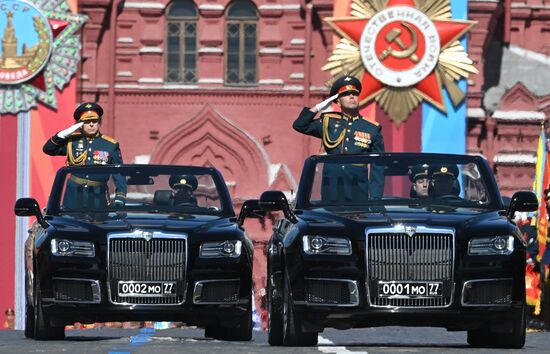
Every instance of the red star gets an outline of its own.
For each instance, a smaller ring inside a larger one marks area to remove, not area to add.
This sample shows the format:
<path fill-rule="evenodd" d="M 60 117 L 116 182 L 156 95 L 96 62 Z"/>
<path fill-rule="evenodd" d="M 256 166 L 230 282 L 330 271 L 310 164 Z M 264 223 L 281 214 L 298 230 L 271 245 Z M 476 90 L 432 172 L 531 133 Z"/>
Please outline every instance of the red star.
<path fill-rule="evenodd" d="M 432 20 L 439 34 L 441 51 L 448 46 L 469 30 L 475 24 L 469 21 L 449 20 L 441 20 Z M 332 18 L 326 19 L 327 23 L 340 35 L 352 41 L 359 47 L 360 38 L 369 19 L 362 19 L 354 17 L 346 17 L 344 18 Z M 440 80 L 437 71 L 433 70 L 429 75 L 415 85 L 413 88 L 427 100 L 435 105 L 440 109 L 445 110 L 444 106 Z M 369 100 L 378 92 L 384 88 L 384 84 L 375 79 L 366 69 L 361 79 L 363 89 L 359 97 L 362 103 Z M 387 6 L 406 6 L 415 7 L 414 0 L 389 0 Z"/>
<path fill-rule="evenodd" d="M 51 18 L 47 18 L 51 29 L 54 41 L 59 35 L 70 23 L 66 21 Z M 37 88 L 42 91 L 46 91 L 46 85 L 44 75 L 44 70 L 43 70 L 38 74 L 30 81 L 27 83 Z M 49 44 L 53 46 L 53 42 Z"/>

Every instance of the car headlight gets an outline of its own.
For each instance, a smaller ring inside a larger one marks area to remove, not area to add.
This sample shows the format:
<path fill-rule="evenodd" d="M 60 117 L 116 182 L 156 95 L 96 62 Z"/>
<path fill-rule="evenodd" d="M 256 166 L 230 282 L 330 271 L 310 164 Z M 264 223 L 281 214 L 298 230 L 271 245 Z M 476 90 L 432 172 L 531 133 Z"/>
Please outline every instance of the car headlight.
<path fill-rule="evenodd" d="M 79 241 L 63 239 L 51 239 L 51 250 L 53 255 L 58 256 L 68 256 L 91 257 L 95 257 L 95 248 L 93 243 L 88 241 Z"/>
<path fill-rule="evenodd" d="M 204 242 L 200 247 L 200 257 L 207 258 L 232 257 L 233 258 L 239 257 L 241 254 L 242 242 L 238 240 L 226 240 L 228 241 L 214 242 Z"/>
<path fill-rule="evenodd" d="M 468 255 L 510 255 L 514 250 L 514 236 L 494 236 L 496 237 L 476 238 L 470 240 L 468 246 Z"/>
<path fill-rule="evenodd" d="M 339 255 L 351 255 L 352 253 L 351 241 L 346 238 L 332 237 L 313 235 L 306 235 L 302 237 L 304 253 L 312 255 L 316 254 Z"/>

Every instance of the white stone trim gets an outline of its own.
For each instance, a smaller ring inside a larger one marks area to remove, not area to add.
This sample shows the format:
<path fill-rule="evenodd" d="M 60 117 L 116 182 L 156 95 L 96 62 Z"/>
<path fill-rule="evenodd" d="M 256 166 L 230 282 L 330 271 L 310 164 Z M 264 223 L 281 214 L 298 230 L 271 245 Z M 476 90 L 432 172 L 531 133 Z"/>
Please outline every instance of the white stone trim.
<path fill-rule="evenodd" d="M 198 53 L 223 53 L 223 49 L 218 47 L 201 47 L 198 51 Z"/>
<path fill-rule="evenodd" d="M 304 45 L 305 43 L 305 39 L 303 38 L 292 38 L 290 42 L 290 45 Z"/>
<path fill-rule="evenodd" d="M 133 163 L 138 164 L 149 164 L 151 157 L 151 155 L 136 155 Z"/>
<path fill-rule="evenodd" d="M 258 5 L 258 10 L 262 11 L 263 10 L 299 10 L 301 6 L 300 4 L 283 4 L 285 5 L 277 4 L 264 4 L 259 6 Z"/>
<path fill-rule="evenodd" d="M 222 11 L 224 10 L 224 6 L 221 4 L 202 4 L 198 6 L 199 10 L 215 10 Z"/>
<path fill-rule="evenodd" d="M 165 5 L 161 3 L 157 2 L 124 2 L 123 7 L 126 8 L 147 9 L 164 9 Z"/>
<path fill-rule="evenodd" d="M 524 111 L 514 110 L 506 111 L 498 110 L 493 113 L 492 117 L 497 120 L 520 121 L 531 121 L 538 122 L 546 119 L 546 115 L 542 112 L 534 111 Z"/>
<path fill-rule="evenodd" d="M 550 66 L 550 56 L 523 48 L 516 45 L 510 45 L 509 47 L 509 51 L 519 56 Z M 550 9 L 550 5 L 546 8 Z"/>
<path fill-rule="evenodd" d="M 88 80 L 89 78 L 90 77 L 86 74 L 82 74 L 81 76 L 80 74 L 80 79 L 84 80 Z"/>
<path fill-rule="evenodd" d="M 285 82 L 281 79 L 262 79 L 257 83 L 261 84 L 278 85 L 283 85 L 284 83 Z"/>
<path fill-rule="evenodd" d="M 95 87 L 99 89 L 105 88 L 109 88 L 109 84 L 96 84 Z"/>
<path fill-rule="evenodd" d="M 291 73 L 289 76 L 290 79 L 303 79 L 304 77 L 304 73 L 302 72 L 298 72 L 294 73 Z"/>
<path fill-rule="evenodd" d="M 140 47 L 139 53 L 163 53 L 163 49 L 160 47 L 142 47 L 141 49 Z"/>
<path fill-rule="evenodd" d="M 550 9 L 550 5 L 534 5 L 525 3 L 518 3 L 512 2 L 511 5 L 512 8 L 528 8 L 534 10 L 546 9 Z"/>
<path fill-rule="evenodd" d="M 536 154 L 523 153 L 499 153 L 494 156 L 493 161 L 494 163 L 501 164 L 524 165 L 528 164 L 532 165 L 536 164 L 537 160 Z"/>
<path fill-rule="evenodd" d="M 486 111 L 482 108 L 477 107 L 473 108 L 467 108 L 467 117 L 470 118 L 482 118 L 486 117 Z"/>
<path fill-rule="evenodd" d="M 164 82 L 163 78 L 153 77 L 143 77 L 141 78 L 137 79 L 138 83 L 156 83 L 161 84 Z"/>
<path fill-rule="evenodd" d="M 280 170 L 281 171 L 282 169 L 283 174 L 286 175 L 291 185 L 290 187 L 291 187 L 295 192 L 297 188 L 297 184 L 289 168 L 286 164 L 282 163 L 278 163 L 276 164 L 272 164 L 269 166 L 268 189 L 274 183 L 277 176 Z"/>
<path fill-rule="evenodd" d="M 132 43 L 134 42 L 133 38 L 129 37 L 119 37 L 118 39 L 117 37 L 117 42 L 120 43 Z"/>
<path fill-rule="evenodd" d="M 125 89 L 151 90 L 163 89 L 172 90 L 179 90 L 186 89 L 193 90 L 200 89 L 198 85 L 175 84 L 153 85 L 149 85 L 145 86 L 136 84 L 116 84 L 115 86 L 116 88 Z"/>
<path fill-rule="evenodd" d="M 279 47 L 264 47 L 259 50 L 260 53 L 265 54 L 282 54 L 283 52 L 281 48 Z"/>
<path fill-rule="evenodd" d="M 222 84 L 224 83 L 224 79 L 222 78 L 200 78 L 198 81 L 198 83 L 205 84 Z"/>
<path fill-rule="evenodd" d="M 286 85 L 281 89 L 288 91 L 302 91 L 304 90 L 304 86 L 302 85 Z"/>
<path fill-rule="evenodd" d="M 130 71 L 118 71 L 116 75 L 120 77 L 129 77 L 133 76 L 133 73 Z"/>
<path fill-rule="evenodd" d="M 310 86 L 310 90 L 314 90 L 317 91 L 315 90 L 324 91 L 329 91 L 329 89 L 325 86 L 312 86 L 314 85 Z"/>

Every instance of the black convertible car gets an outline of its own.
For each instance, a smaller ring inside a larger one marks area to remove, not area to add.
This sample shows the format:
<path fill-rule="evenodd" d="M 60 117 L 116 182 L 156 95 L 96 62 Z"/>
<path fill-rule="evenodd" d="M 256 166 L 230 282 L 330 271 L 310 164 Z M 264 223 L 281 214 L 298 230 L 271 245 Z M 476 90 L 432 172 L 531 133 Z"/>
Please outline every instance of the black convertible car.
<path fill-rule="evenodd" d="M 523 347 L 525 340 L 525 244 L 513 219 L 515 211 L 535 211 L 539 202 L 532 192 L 518 192 L 513 196 L 509 209 L 505 210 L 494 176 L 486 160 L 478 156 L 438 154 L 386 153 L 365 155 L 315 156 L 306 159 L 294 205 L 288 203 L 285 195 L 278 191 L 263 192 L 258 207 L 268 211 L 282 211 L 284 215 L 277 223 L 268 245 L 268 280 L 269 344 L 274 345 L 316 345 L 319 332 L 328 327 L 340 329 L 394 325 L 444 327 L 452 331 L 467 330 L 469 343 L 474 346 Z"/>
<path fill-rule="evenodd" d="M 205 328 L 205 336 L 228 340 L 250 340 L 252 335 L 252 244 L 242 228 L 242 218 L 235 217 L 228 190 L 220 173 L 213 168 L 149 165 L 63 167 L 57 173 L 47 206 L 43 212 L 34 198 L 20 198 L 15 205 L 15 213 L 20 216 L 36 216 L 36 221 L 31 227 L 26 245 L 26 311 L 25 336 L 40 340 L 63 339 L 65 325 L 77 322 L 86 323 L 112 321 L 179 321 Z"/>

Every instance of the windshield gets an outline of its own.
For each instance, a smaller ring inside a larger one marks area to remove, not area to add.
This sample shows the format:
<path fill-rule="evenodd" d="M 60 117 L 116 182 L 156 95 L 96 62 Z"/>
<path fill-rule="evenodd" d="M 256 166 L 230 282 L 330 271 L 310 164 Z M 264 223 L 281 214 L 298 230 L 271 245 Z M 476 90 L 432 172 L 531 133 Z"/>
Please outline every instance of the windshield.
<path fill-rule="evenodd" d="M 227 194 L 223 181 L 215 182 L 221 179 L 212 169 L 206 168 L 167 166 L 152 167 L 145 165 L 130 166 L 105 166 L 101 168 L 76 168 L 66 169 L 67 173 L 57 177 L 64 180 L 57 196 L 53 196 L 53 208 L 58 210 L 60 214 L 100 213 L 151 214 L 192 214 L 215 215 L 221 216 L 231 210 L 231 206 L 224 205 L 224 198 Z M 52 200 L 50 200 L 49 208 L 52 208 Z"/>
<path fill-rule="evenodd" d="M 314 208 L 357 206 L 363 205 L 396 209 L 427 208 L 451 208 L 455 210 L 459 208 L 478 209 L 496 208 L 498 196 L 487 187 L 493 183 L 488 180 L 492 175 L 488 174 L 478 159 L 458 156 L 457 159 L 437 157 L 433 154 L 393 154 L 389 156 L 356 156 L 352 158 L 321 158 L 313 165 L 309 196 L 306 204 Z"/>

